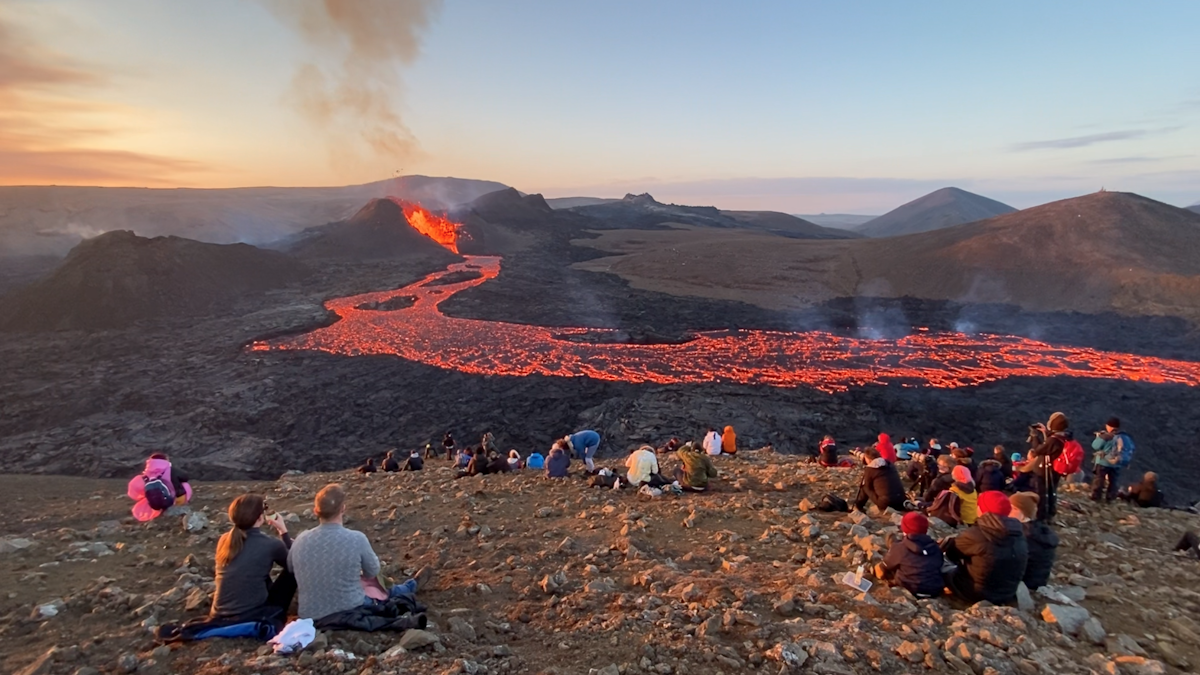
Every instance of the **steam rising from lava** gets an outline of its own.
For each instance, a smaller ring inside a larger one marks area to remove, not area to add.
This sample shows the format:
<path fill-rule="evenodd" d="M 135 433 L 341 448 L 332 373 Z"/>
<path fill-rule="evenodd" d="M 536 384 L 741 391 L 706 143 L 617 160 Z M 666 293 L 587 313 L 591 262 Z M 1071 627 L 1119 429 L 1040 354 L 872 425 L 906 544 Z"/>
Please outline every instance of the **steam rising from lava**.
<path fill-rule="evenodd" d="M 1065 376 L 1200 385 L 1200 363 L 1052 345 L 1019 337 L 922 332 L 897 339 L 848 338 L 822 332 L 726 331 L 701 334 L 689 343 L 648 345 L 577 341 L 583 337 L 611 331 L 588 329 L 564 329 L 448 317 L 440 312 L 438 305 L 453 295 L 498 276 L 501 262 L 499 257 L 467 256 L 467 260 L 401 289 L 335 299 L 325 305 L 342 320 L 305 335 L 255 343 L 251 350 L 315 350 L 342 355 L 395 355 L 411 361 L 467 373 L 518 376 L 588 377 L 600 380 L 666 384 L 725 382 L 785 387 L 810 386 L 829 393 L 869 384 L 958 388 L 1018 376 Z M 412 306 L 392 311 L 369 309 L 400 295 L 416 298 Z M 430 284 L 451 273 L 477 270 L 481 277 L 444 285 Z"/>

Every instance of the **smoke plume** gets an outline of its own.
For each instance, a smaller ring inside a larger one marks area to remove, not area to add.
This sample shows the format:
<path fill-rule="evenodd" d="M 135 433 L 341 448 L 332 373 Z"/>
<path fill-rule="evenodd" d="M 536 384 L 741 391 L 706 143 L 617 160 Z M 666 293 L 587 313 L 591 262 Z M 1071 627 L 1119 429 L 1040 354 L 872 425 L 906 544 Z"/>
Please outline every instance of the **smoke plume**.
<path fill-rule="evenodd" d="M 441 0 L 261 0 L 279 20 L 296 31 L 310 51 L 310 59 L 297 68 L 288 99 L 313 125 L 327 134 L 334 165 L 352 162 L 365 153 L 379 158 L 402 159 L 417 151 L 417 141 L 405 123 L 397 104 L 403 87 L 401 69 L 419 57 L 421 36 L 441 6 Z"/>

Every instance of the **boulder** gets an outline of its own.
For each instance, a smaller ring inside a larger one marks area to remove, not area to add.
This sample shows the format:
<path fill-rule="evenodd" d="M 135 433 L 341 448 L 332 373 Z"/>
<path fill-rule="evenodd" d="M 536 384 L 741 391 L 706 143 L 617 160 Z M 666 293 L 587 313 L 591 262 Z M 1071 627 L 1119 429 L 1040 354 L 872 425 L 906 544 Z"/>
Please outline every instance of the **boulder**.
<path fill-rule="evenodd" d="M 1048 623 L 1057 624 L 1063 634 L 1074 636 L 1079 634 L 1085 622 L 1091 617 L 1086 609 L 1050 603 L 1043 609 L 1042 618 Z"/>

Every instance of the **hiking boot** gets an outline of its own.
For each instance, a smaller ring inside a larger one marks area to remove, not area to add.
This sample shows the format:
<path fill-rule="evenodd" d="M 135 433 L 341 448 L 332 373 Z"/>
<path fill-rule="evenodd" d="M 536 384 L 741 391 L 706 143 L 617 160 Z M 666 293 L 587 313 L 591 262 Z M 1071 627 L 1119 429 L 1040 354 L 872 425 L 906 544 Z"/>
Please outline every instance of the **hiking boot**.
<path fill-rule="evenodd" d="M 431 580 L 433 575 L 433 568 L 427 565 L 420 568 L 413 577 L 417 587 L 417 591 L 424 589 Z"/>

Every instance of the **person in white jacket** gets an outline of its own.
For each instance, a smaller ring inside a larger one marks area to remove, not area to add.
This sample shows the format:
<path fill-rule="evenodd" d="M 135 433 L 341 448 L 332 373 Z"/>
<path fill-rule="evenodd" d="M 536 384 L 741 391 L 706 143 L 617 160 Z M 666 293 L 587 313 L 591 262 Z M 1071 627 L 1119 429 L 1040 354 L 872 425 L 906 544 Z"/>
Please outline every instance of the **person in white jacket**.
<path fill-rule="evenodd" d="M 703 441 L 703 445 L 708 455 L 713 456 L 718 456 L 722 454 L 722 435 L 714 428 L 709 428 L 708 432 Z"/>

